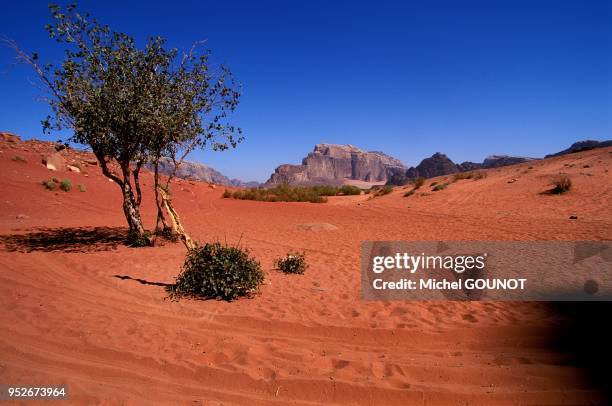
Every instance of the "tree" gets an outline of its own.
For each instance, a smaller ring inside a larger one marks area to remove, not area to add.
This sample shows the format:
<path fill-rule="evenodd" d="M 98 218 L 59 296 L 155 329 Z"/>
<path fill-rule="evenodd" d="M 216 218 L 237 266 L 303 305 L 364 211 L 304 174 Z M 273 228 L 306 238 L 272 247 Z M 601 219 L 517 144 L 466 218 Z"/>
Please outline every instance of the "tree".
<path fill-rule="evenodd" d="M 229 70 L 223 67 L 211 69 L 208 52 L 198 56 L 195 47 L 188 53 L 179 58 L 177 49 L 166 49 L 166 41 L 160 37 L 150 37 L 143 48 L 138 48 L 134 39 L 126 34 L 110 30 L 88 14 L 82 15 L 77 12 L 75 4 L 67 6 L 65 12 L 57 5 L 49 5 L 52 21 L 46 28 L 50 37 L 65 45 L 64 60 L 59 66 L 41 65 L 37 54 L 29 55 L 20 49 L 14 41 L 6 41 L 17 53 L 19 59 L 33 67 L 50 92 L 49 102 L 53 113 L 43 121 L 43 130 L 48 131 L 72 128 L 71 141 L 89 146 L 99 161 L 103 173 L 120 187 L 123 199 L 123 209 L 129 228 L 129 240 L 132 245 L 148 245 L 152 242 L 144 228 L 140 213 L 142 198 L 139 177 L 142 168 L 150 159 L 155 166 L 156 180 L 155 190 L 159 209 L 163 205 L 170 208 L 158 194 L 161 190 L 157 168 L 160 159 L 169 157 L 174 160 L 176 169 L 189 152 L 210 142 L 214 149 L 225 149 L 242 140 L 241 130 L 227 123 L 227 112 L 235 110 L 240 96 Z M 165 200 L 169 201 L 170 176 L 165 189 Z"/>

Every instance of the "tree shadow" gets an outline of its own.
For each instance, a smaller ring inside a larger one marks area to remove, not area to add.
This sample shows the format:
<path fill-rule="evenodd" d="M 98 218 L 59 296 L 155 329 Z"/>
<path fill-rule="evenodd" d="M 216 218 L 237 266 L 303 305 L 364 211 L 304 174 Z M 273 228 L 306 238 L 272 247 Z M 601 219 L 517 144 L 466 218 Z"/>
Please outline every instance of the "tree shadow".
<path fill-rule="evenodd" d="M 28 253 L 34 251 L 52 252 L 57 251 L 71 253 L 82 252 L 80 253 L 114 250 L 118 245 L 122 245 L 126 243 L 128 232 L 127 228 L 117 227 L 77 227 L 75 228 L 40 228 L 33 232 L 22 234 L 0 235 L 0 245 L 3 245 L 6 251 L 13 252 L 23 252 Z"/>
<path fill-rule="evenodd" d="M 167 283 L 159 282 L 153 282 L 138 278 L 135 278 L 128 275 L 114 275 L 114 277 L 123 280 L 129 280 L 136 281 L 144 285 L 159 286 L 161 286 L 167 288 L 172 288 L 176 285 Z"/>

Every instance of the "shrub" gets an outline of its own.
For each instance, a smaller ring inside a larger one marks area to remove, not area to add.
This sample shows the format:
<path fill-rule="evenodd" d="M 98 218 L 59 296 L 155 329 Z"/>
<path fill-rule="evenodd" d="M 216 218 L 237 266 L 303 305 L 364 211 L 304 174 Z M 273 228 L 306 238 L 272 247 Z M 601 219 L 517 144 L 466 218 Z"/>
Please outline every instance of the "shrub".
<path fill-rule="evenodd" d="M 209 243 L 189 250 L 181 273 L 177 278 L 176 283 L 170 290 L 172 295 L 209 299 L 220 299 L 230 301 L 243 296 L 247 296 L 257 291 L 265 278 L 259 262 L 249 256 L 248 251 L 242 250 L 237 247 L 232 247 L 218 243 Z"/>
<path fill-rule="evenodd" d="M 487 177 L 487 172 L 481 171 L 477 172 L 476 171 L 473 175 L 473 180 L 479 180 Z"/>
<path fill-rule="evenodd" d="M 419 187 L 423 186 L 425 179 L 422 177 L 417 177 L 414 181 L 414 188 L 415 190 L 421 188 Z"/>
<path fill-rule="evenodd" d="M 434 182 L 433 182 L 428 186 L 432 187 L 437 185 L 439 183 L 436 181 Z"/>
<path fill-rule="evenodd" d="M 80 192 L 86 192 L 86 188 L 85 185 L 81 184 L 78 184 L 77 186 Z"/>
<path fill-rule="evenodd" d="M 274 261 L 275 267 L 285 273 L 298 274 L 304 274 L 307 267 L 305 258 L 305 254 L 303 254 L 289 252 L 286 257 L 282 258 L 278 258 Z"/>
<path fill-rule="evenodd" d="M 375 190 L 375 196 L 381 196 L 389 194 L 393 191 L 393 187 L 389 185 L 385 185 L 376 189 Z"/>
<path fill-rule="evenodd" d="M 415 189 L 412 189 L 408 191 L 402 196 L 407 197 L 408 197 L 414 194 L 415 193 Z"/>
<path fill-rule="evenodd" d="M 230 198 L 232 197 L 232 193 L 227 189 L 226 188 L 222 196 L 224 198 Z"/>
<path fill-rule="evenodd" d="M 552 193 L 557 194 L 562 194 L 567 192 L 571 189 L 572 185 L 572 182 L 569 176 L 565 174 L 560 174 L 553 179 L 553 183 L 554 187 L 552 190 Z"/>
<path fill-rule="evenodd" d="M 150 232 L 145 231 L 143 235 L 135 231 L 129 231 L 126 241 L 126 245 L 133 247 L 146 247 L 151 246 Z"/>
<path fill-rule="evenodd" d="M 448 185 L 448 183 L 444 183 L 442 184 L 438 184 L 433 187 L 432 191 L 437 191 L 444 190 Z"/>
<path fill-rule="evenodd" d="M 70 180 L 69 179 L 65 179 L 61 181 L 59 186 L 61 190 L 62 190 L 66 192 L 70 191 L 72 188 L 72 184 Z"/>
<path fill-rule="evenodd" d="M 361 193 L 361 189 L 355 186 L 346 185 L 342 185 L 344 186 L 340 187 L 339 193 L 343 195 L 360 195 Z"/>
<path fill-rule="evenodd" d="M 55 190 L 57 186 L 57 183 L 52 180 L 44 180 L 40 183 L 48 190 Z"/>
<path fill-rule="evenodd" d="M 52 180 L 52 181 L 56 183 L 59 183 L 60 182 L 58 178 L 54 177 L 50 179 Z"/>
<path fill-rule="evenodd" d="M 22 163 L 27 163 L 26 159 L 20 156 L 16 155 L 12 157 L 12 161 Z"/>
<path fill-rule="evenodd" d="M 458 172 L 453 175 L 453 181 L 455 182 L 460 180 L 469 179 L 470 179 L 475 175 L 471 172 Z"/>

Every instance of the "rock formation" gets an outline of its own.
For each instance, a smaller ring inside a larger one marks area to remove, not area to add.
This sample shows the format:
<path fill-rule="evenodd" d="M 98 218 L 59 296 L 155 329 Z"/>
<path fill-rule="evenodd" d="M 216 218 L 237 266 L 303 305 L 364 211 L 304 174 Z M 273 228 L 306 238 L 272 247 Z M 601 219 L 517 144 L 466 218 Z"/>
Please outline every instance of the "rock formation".
<path fill-rule="evenodd" d="M 210 166 L 203 164 L 194 162 L 184 161 L 179 167 L 176 176 L 183 179 L 189 179 L 224 185 L 254 187 L 260 186 L 258 182 L 243 182 L 237 179 L 230 179 Z M 165 159 L 160 162 L 159 170 L 161 174 L 167 175 L 170 174 L 173 168 L 173 163 L 169 160 Z M 154 170 L 151 164 L 145 166 L 150 170 Z"/>
<path fill-rule="evenodd" d="M 583 141 L 580 141 L 573 144 L 568 148 L 562 151 L 552 154 L 546 155 L 546 158 L 568 154 L 592 149 L 612 146 L 612 140 L 603 141 L 591 140 L 587 140 Z"/>
<path fill-rule="evenodd" d="M 410 179 L 415 179 L 419 177 L 428 178 L 459 172 L 458 166 L 444 154 L 438 152 L 428 158 L 423 159 L 417 167 L 410 167 L 406 173 L 406 177 Z"/>
<path fill-rule="evenodd" d="M 265 184 L 271 186 L 286 183 L 292 185 L 308 185 L 327 184 L 338 185 L 343 183 L 347 180 L 356 180 L 368 182 L 386 182 L 389 177 L 398 172 L 404 172 L 407 168 L 398 160 L 378 151 L 367 152 L 351 145 L 319 144 L 303 160 L 301 165 L 295 165 L 287 164 L 279 166 Z"/>

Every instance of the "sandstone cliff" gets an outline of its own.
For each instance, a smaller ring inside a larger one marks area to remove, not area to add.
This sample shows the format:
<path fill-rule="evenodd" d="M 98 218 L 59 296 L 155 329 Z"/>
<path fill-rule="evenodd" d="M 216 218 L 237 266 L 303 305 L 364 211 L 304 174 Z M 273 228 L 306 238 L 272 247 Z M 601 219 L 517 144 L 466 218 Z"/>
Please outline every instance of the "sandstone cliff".
<path fill-rule="evenodd" d="M 265 184 L 271 186 L 286 183 L 292 185 L 341 184 L 348 180 L 356 180 L 368 182 L 384 182 L 395 173 L 405 171 L 406 167 L 398 160 L 378 151 L 367 152 L 351 145 L 319 144 L 303 160 L 301 165 L 280 165 Z"/>

